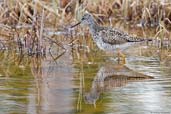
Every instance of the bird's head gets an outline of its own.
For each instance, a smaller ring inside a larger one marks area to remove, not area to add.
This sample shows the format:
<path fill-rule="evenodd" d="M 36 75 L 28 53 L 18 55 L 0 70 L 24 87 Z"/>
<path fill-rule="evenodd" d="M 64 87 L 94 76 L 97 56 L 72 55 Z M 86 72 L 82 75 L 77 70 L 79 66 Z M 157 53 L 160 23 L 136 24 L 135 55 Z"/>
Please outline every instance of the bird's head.
<path fill-rule="evenodd" d="M 86 25 L 90 25 L 89 26 L 93 24 L 94 24 L 94 20 L 93 16 L 89 13 L 85 13 L 82 17 L 80 22 L 79 22 L 71 27 L 72 28 L 80 24 Z"/>
<path fill-rule="evenodd" d="M 89 13 L 85 13 L 82 18 L 81 21 L 81 23 L 85 25 L 89 25 L 93 24 L 94 20 L 93 16 Z"/>

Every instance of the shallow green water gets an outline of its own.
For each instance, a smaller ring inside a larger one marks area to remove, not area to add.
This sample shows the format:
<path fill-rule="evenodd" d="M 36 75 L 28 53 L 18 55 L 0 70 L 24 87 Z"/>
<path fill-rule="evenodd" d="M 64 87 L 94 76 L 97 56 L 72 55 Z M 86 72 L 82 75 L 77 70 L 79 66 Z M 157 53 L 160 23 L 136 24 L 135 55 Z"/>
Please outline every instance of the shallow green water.
<path fill-rule="evenodd" d="M 118 65 L 115 61 L 112 56 L 107 55 L 103 52 L 99 51 L 95 52 L 91 52 L 87 55 L 83 53 L 79 56 L 84 59 L 78 59 L 75 55 L 68 52 L 55 61 L 47 54 L 47 58 L 42 59 L 23 57 L 21 62 L 19 56 L 14 54 L 1 53 L 0 74 L 0 114 L 147 114 L 158 113 L 171 114 L 171 66 L 169 65 L 163 64 L 159 61 L 158 56 L 153 56 L 148 53 L 149 48 L 139 49 L 137 51 L 133 48 L 127 51 L 134 54 L 128 54 L 126 65 Z M 143 76 L 150 76 L 154 79 L 148 77 L 148 79 L 140 78 L 134 79 L 134 76 L 140 76 L 144 74 Z M 142 52 L 142 50 L 147 50 L 147 52 Z M 132 76 L 132 78 L 127 78 Z"/>

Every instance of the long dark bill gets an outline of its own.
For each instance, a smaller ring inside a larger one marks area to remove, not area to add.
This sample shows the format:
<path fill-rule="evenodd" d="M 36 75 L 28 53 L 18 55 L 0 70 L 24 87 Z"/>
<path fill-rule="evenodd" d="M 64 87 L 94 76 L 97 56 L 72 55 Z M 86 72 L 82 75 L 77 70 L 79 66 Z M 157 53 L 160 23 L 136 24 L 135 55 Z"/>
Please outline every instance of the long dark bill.
<path fill-rule="evenodd" d="M 81 21 L 76 24 L 70 27 L 73 28 L 77 26 L 77 25 L 81 24 Z"/>

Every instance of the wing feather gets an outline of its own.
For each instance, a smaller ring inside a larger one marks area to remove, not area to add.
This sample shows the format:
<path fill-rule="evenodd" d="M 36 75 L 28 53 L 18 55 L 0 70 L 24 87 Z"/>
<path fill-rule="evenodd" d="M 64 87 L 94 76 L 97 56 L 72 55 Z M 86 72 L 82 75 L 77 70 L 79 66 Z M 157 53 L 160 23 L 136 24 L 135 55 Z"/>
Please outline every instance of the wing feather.
<path fill-rule="evenodd" d="M 130 35 L 118 29 L 114 29 L 110 28 L 112 29 L 108 28 L 105 28 L 101 30 L 98 32 L 99 37 L 100 35 L 103 41 L 104 42 L 112 45 L 123 44 L 129 42 L 137 42 L 144 41 L 144 39 L 136 37 L 130 36 L 128 36 Z"/>

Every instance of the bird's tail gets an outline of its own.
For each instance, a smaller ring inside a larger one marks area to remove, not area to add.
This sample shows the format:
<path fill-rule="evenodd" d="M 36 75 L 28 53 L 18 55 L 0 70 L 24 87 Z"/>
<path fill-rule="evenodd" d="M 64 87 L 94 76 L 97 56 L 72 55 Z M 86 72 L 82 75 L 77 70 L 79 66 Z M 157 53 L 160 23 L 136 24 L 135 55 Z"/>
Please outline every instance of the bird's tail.
<path fill-rule="evenodd" d="M 155 38 L 144 38 L 131 36 L 131 38 L 130 36 L 128 40 L 127 38 L 128 42 L 138 42 L 136 43 L 141 42 L 145 42 L 149 45 L 159 47 L 159 48 L 163 47 L 167 47 L 167 49 L 170 45 L 170 40 L 166 38 L 165 39 Z"/>
<path fill-rule="evenodd" d="M 138 42 L 149 41 L 153 41 L 153 38 L 145 38 L 134 36 L 129 36 L 129 38 L 127 38 L 128 42 Z"/>

